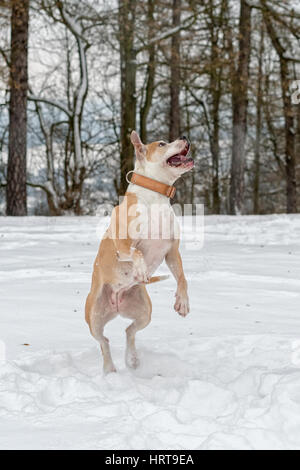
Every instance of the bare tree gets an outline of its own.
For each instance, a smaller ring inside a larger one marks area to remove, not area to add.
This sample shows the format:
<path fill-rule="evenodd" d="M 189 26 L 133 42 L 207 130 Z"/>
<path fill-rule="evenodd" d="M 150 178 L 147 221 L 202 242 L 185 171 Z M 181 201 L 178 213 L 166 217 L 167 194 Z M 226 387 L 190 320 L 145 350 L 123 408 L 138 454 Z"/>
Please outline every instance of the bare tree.
<path fill-rule="evenodd" d="M 132 170 L 134 158 L 134 150 L 130 140 L 130 133 L 136 126 L 136 86 L 137 54 L 134 43 L 135 21 L 137 0 L 119 0 L 119 33 L 120 55 L 120 70 L 121 92 L 121 112 L 120 149 L 121 153 L 120 157 L 121 177 L 120 181 L 119 194 L 124 194 L 127 188 L 126 175 L 128 171 Z"/>
<path fill-rule="evenodd" d="M 287 212 L 289 213 L 293 213 L 297 212 L 296 174 L 296 160 L 295 147 L 296 143 L 295 136 L 295 131 L 296 125 L 294 113 L 294 109 L 291 98 L 290 87 L 291 79 L 290 70 L 290 64 L 291 60 L 288 56 L 287 52 L 272 22 L 272 14 L 268 8 L 265 1 L 263 1 L 263 16 L 266 24 L 267 30 L 273 45 L 278 55 L 280 63 L 280 73 L 282 94 L 284 118 L 285 122 L 285 158 L 286 180 Z"/>
<path fill-rule="evenodd" d="M 210 0 L 209 5 L 209 21 L 208 26 L 210 37 L 210 60 L 211 58 L 209 76 L 210 78 L 209 89 L 211 96 L 211 113 L 210 120 L 211 124 L 210 141 L 210 146 L 212 158 L 213 173 L 212 186 L 212 196 L 213 202 L 212 207 L 213 213 L 218 214 L 220 213 L 220 207 L 221 203 L 220 199 L 219 178 L 220 138 L 220 104 L 222 93 L 222 83 L 224 63 L 222 56 L 222 44 L 220 44 L 220 35 L 222 38 L 222 31 L 226 6 L 226 2 L 222 0 L 218 11 L 214 1 Z"/>
<path fill-rule="evenodd" d="M 179 99 L 180 91 L 180 32 L 179 30 L 172 36 L 171 43 L 170 72 L 170 110 L 169 133 L 169 142 L 173 141 L 180 136 L 180 114 L 181 116 Z M 172 15 L 172 24 L 175 29 L 180 25 L 181 15 L 181 0 L 173 0 Z"/>
<path fill-rule="evenodd" d="M 251 47 L 251 7 L 246 0 L 240 0 L 239 42 L 238 65 L 233 75 L 232 94 L 232 105 L 233 109 L 232 126 L 232 153 L 231 172 L 230 195 L 230 213 L 234 215 L 244 212 L 244 177 L 245 155 L 245 146 L 247 131 L 248 85 L 250 53 Z"/>
<path fill-rule="evenodd" d="M 154 84 L 155 76 L 155 43 L 151 42 L 154 36 L 155 29 L 154 28 L 155 21 L 154 18 L 155 0 L 148 0 L 147 20 L 148 36 L 148 41 L 150 45 L 148 49 L 148 61 L 146 73 L 146 77 L 145 96 L 143 102 L 141 103 L 140 118 L 140 137 L 143 142 L 147 142 L 147 120 L 152 103 L 153 96 L 155 83 Z"/>
<path fill-rule="evenodd" d="M 47 12 L 54 20 L 62 23 L 73 37 L 76 43 L 79 66 L 79 79 L 71 101 L 70 96 L 70 86 L 68 86 L 68 99 L 66 104 L 56 101 L 51 98 L 36 96 L 32 93 L 29 95 L 29 99 L 35 103 L 41 130 L 44 136 L 46 149 L 47 171 L 47 181 L 43 183 L 28 182 L 29 186 L 41 188 L 46 193 L 50 210 L 52 214 L 57 215 L 68 210 L 72 210 L 77 214 L 81 214 L 81 200 L 84 181 L 87 175 L 87 167 L 83 154 L 82 123 L 82 117 L 88 90 L 87 50 L 89 49 L 90 44 L 85 37 L 82 22 L 70 13 L 62 2 L 57 0 L 53 3 L 47 3 L 43 5 Z M 53 138 L 56 128 L 67 125 L 64 171 L 64 190 L 62 193 L 55 179 L 54 166 L 55 154 L 53 146 Z M 65 116 L 54 124 L 48 127 L 44 118 L 41 103 L 57 109 Z M 71 69 L 69 63 L 67 67 L 68 73 L 68 83 L 70 80 Z M 57 8 L 60 15 L 57 19 L 54 8 Z M 69 60 L 67 48 L 67 61 Z"/>
<path fill-rule="evenodd" d="M 7 184 L 6 189 L 7 207 L 6 211 L 7 215 L 18 216 L 23 216 L 27 214 L 26 172 L 27 130 L 27 102 L 28 80 L 27 63 L 29 8 L 29 0 L 12 0 L 11 33 L 10 85 L 9 124 L 9 152 L 7 170 Z"/>
<path fill-rule="evenodd" d="M 257 79 L 256 102 L 256 108 L 255 141 L 254 174 L 253 197 L 253 210 L 254 214 L 259 214 L 259 199 L 260 177 L 260 163 L 261 157 L 260 152 L 262 124 L 262 101 L 263 79 L 263 64 L 264 42 L 264 25 L 262 22 L 260 33 L 260 44 L 258 54 L 258 70 Z"/>

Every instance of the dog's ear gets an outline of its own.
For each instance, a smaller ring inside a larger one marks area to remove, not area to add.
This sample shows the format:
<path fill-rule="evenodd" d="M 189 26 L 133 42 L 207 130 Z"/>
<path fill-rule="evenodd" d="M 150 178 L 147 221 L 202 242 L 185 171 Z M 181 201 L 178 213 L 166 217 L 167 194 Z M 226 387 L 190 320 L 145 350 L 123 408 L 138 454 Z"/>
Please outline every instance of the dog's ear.
<path fill-rule="evenodd" d="M 133 130 L 130 137 L 133 145 L 134 146 L 137 158 L 140 159 L 144 158 L 146 151 L 146 147 L 142 142 L 139 136 L 135 130 Z"/>

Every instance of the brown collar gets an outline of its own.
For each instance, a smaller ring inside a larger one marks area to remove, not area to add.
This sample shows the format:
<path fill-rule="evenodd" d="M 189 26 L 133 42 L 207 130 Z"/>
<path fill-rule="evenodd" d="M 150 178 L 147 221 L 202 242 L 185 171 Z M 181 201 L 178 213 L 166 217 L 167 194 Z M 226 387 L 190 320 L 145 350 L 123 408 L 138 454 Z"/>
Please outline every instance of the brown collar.
<path fill-rule="evenodd" d="M 130 182 L 130 183 L 135 184 L 148 189 L 159 193 L 162 194 L 167 197 L 172 198 L 175 196 L 176 189 L 174 186 L 170 186 L 166 184 L 147 177 L 133 172 Z"/>

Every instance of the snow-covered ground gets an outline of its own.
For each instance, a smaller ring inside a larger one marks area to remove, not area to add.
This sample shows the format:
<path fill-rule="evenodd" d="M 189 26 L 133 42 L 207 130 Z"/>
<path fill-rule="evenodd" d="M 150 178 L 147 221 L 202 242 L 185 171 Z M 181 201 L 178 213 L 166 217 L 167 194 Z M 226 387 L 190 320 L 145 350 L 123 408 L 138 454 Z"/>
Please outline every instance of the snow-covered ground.
<path fill-rule="evenodd" d="M 101 372 L 102 362 L 98 348 L 84 321 L 83 306 L 90 284 L 92 264 L 99 244 L 99 220 L 95 218 L 0 218 L 0 341 L 0 448 L 46 449 L 223 449 L 300 448 L 300 216 L 239 217 L 206 217 L 205 222 L 205 241 L 202 249 L 183 247 L 182 252 L 190 290 L 191 312 L 186 319 L 181 318 L 173 310 L 175 283 L 172 279 L 148 287 L 153 303 L 152 323 L 136 336 L 142 366 L 136 371 L 127 370 L 124 363 L 125 329 L 127 322 L 120 318 L 110 323 L 106 329 L 118 373 L 103 377 Z M 167 267 L 161 266 L 160 273 L 167 273 Z"/>

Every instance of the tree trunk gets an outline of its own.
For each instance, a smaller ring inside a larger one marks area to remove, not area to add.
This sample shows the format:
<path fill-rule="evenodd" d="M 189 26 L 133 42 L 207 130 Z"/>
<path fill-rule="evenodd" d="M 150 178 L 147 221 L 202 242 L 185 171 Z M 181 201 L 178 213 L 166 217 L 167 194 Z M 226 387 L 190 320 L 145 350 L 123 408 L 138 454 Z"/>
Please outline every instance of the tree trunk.
<path fill-rule="evenodd" d="M 180 136 L 180 105 L 179 101 L 180 91 L 180 32 L 176 32 L 172 37 L 171 48 L 171 61 L 170 66 L 171 72 L 170 81 L 170 111 L 169 134 L 169 141 L 172 142 Z M 175 27 L 180 24 L 181 12 L 181 0 L 173 0 L 173 11 L 172 9 L 173 19 L 172 26 Z"/>
<path fill-rule="evenodd" d="M 289 59 L 285 57 L 285 49 L 280 40 L 272 23 L 267 6 L 263 11 L 264 18 L 269 36 L 278 55 L 280 63 L 280 70 L 283 106 L 285 125 L 285 159 L 286 181 L 287 209 L 287 213 L 297 213 L 296 170 L 296 156 L 295 147 L 296 143 L 295 134 L 295 129 L 294 108 L 292 102 L 290 90 L 290 82 Z"/>
<path fill-rule="evenodd" d="M 154 90 L 155 66 L 155 45 L 154 43 L 149 46 L 149 54 L 147 70 L 146 77 L 147 75 L 146 89 L 146 93 L 144 102 L 141 108 L 140 117 L 140 135 L 142 142 L 147 143 L 147 119 L 150 109 L 152 103 L 152 99 Z M 154 14 L 154 10 L 155 0 L 148 0 L 148 39 L 149 43 L 153 37 Z"/>
<path fill-rule="evenodd" d="M 29 12 L 29 0 L 12 0 L 11 31 L 11 55 L 10 88 L 9 123 L 9 145 L 7 175 L 7 186 L 6 190 L 7 202 L 7 207 L 6 211 L 7 215 L 16 216 L 22 216 L 27 215 L 26 167 L 27 129 L 27 102 L 28 80 L 27 64 L 28 52 L 28 34 Z"/>
<path fill-rule="evenodd" d="M 297 159 L 296 163 L 299 173 L 300 167 L 300 105 L 297 105 L 297 134 L 296 149 L 296 153 Z"/>
<path fill-rule="evenodd" d="M 238 66 L 233 79 L 232 96 L 233 118 L 232 156 L 231 169 L 230 198 L 230 213 L 234 215 L 243 213 L 244 205 L 244 177 L 245 155 L 245 148 L 247 128 L 247 114 L 248 102 L 247 93 L 248 89 L 249 67 L 251 44 L 250 46 L 251 36 L 251 9 L 246 0 L 241 0 L 239 31 L 239 49 Z"/>
<path fill-rule="evenodd" d="M 262 103 L 265 116 L 265 122 L 268 130 L 269 136 L 268 136 L 272 145 L 272 148 L 275 160 L 281 173 L 285 173 L 285 166 L 282 161 L 280 154 L 280 150 L 277 139 L 276 134 L 277 136 L 276 129 L 272 122 L 272 118 L 273 114 L 272 113 L 273 109 L 270 105 L 269 100 L 264 99 Z M 264 95 L 268 97 L 270 94 L 270 76 L 266 74 L 264 82 Z"/>
<path fill-rule="evenodd" d="M 120 147 L 121 151 L 120 160 L 120 180 L 119 195 L 124 195 L 128 184 L 126 180 L 126 176 L 127 172 L 133 169 L 134 161 L 134 149 L 130 140 L 130 132 L 135 129 L 136 125 L 136 52 L 134 48 L 135 15 L 136 7 L 136 0 L 119 0 L 119 33 L 120 55 L 121 81 L 121 114 Z"/>
<path fill-rule="evenodd" d="M 210 71 L 210 89 L 212 100 L 210 117 L 211 115 L 212 128 L 210 138 L 210 147 L 212 158 L 213 175 L 212 178 L 212 198 L 213 196 L 212 211 L 215 214 L 220 214 L 219 175 L 219 163 L 220 147 L 219 143 L 220 125 L 220 116 L 219 118 L 220 103 L 222 91 L 222 72 L 223 68 L 220 53 L 222 49 L 219 46 L 219 29 L 221 25 L 223 25 L 226 2 L 223 0 L 220 6 L 220 11 L 219 16 L 216 10 L 216 6 L 214 1 L 210 0 L 209 5 L 209 19 L 210 47 L 211 66 Z"/>
<path fill-rule="evenodd" d="M 259 214 L 259 197 L 260 175 L 260 144 L 261 138 L 262 116 L 262 86 L 263 74 L 262 67 L 263 63 L 264 41 L 264 27 L 262 24 L 261 30 L 260 47 L 259 52 L 258 69 L 257 84 L 256 107 L 256 129 L 255 148 L 254 171 L 253 203 L 253 210 L 254 214 Z"/>
<path fill-rule="evenodd" d="M 286 147 L 285 151 L 286 165 L 286 176 L 287 186 L 286 190 L 287 198 L 287 213 L 297 213 L 296 170 L 295 140 L 293 108 L 290 97 L 288 79 L 283 85 L 284 106 L 285 126 L 285 131 Z"/>
<path fill-rule="evenodd" d="M 219 128 L 220 130 L 219 121 L 219 105 L 215 100 L 216 98 L 219 102 L 219 98 L 217 97 L 218 93 L 214 96 L 213 109 L 213 134 L 211 150 L 212 155 L 213 167 L 212 193 L 213 195 L 213 205 L 212 210 L 214 214 L 220 214 L 220 205 L 219 182 L 219 156 L 220 152 L 219 141 Z"/>

